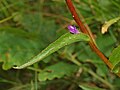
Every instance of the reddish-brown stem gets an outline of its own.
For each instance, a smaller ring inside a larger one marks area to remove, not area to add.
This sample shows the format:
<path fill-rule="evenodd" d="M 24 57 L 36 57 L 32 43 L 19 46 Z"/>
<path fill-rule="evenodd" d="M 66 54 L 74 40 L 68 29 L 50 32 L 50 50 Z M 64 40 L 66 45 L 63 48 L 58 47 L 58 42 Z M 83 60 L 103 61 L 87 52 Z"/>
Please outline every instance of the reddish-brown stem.
<path fill-rule="evenodd" d="M 92 33 L 87 30 L 87 29 L 78 16 L 78 15 L 71 1 L 72 0 L 66 0 L 66 2 L 70 11 L 71 11 L 71 13 L 74 19 L 78 25 L 81 31 L 82 32 L 88 35 L 89 35 L 90 39 L 91 39 L 89 43 L 89 44 L 92 49 L 104 62 L 111 70 L 113 67 L 113 66 L 109 61 L 104 55 L 96 46 L 92 37 Z"/>

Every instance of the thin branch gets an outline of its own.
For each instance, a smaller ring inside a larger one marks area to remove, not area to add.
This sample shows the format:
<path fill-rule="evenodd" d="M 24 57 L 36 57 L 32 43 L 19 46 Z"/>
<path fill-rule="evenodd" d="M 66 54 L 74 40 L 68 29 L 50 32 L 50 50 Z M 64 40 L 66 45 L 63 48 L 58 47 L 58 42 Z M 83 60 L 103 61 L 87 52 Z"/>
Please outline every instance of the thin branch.
<path fill-rule="evenodd" d="M 87 29 L 80 19 L 71 1 L 72 0 L 66 0 L 67 5 L 72 15 L 72 16 L 78 25 L 81 31 L 82 32 L 87 34 L 87 36 L 88 34 L 91 39 L 89 43 L 89 44 L 91 48 L 103 61 L 111 70 L 113 67 L 113 66 L 105 56 L 97 47 L 94 42 L 94 41 L 91 31 L 90 33 L 88 29 L 87 31 Z M 120 76 L 119 74 L 118 76 Z"/>
<path fill-rule="evenodd" d="M 96 73 L 91 70 L 89 70 L 86 68 L 83 69 L 88 72 L 90 74 L 95 78 L 97 79 L 108 86 L 111 90 L 114 90 L 114 88 L 111 83 L 110 83 L 106 80 L 97 75 Z"/>

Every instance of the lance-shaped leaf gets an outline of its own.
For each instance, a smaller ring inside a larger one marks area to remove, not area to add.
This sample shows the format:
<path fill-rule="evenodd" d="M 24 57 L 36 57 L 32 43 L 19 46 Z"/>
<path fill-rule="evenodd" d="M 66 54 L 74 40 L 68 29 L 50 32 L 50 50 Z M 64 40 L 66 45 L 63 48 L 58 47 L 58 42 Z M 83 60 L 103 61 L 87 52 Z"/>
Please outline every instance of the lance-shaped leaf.
<path fill-rule="evenodd" d="M 42 60 L 49 55 L 53 53 L 63 47 L 72 43 L 80 41 L 89 41 L 90 40 L 88 36 L 87 35 L 82 33 L 77 34 L 73 34 L 67 33 L 63 35 L 54 42 L 52 43 L 41 52 L 30 60 L 30 61 L 20 66 L 14 67 L 16 69 L 21 69 L 31 65 L 37 62 Z"/>

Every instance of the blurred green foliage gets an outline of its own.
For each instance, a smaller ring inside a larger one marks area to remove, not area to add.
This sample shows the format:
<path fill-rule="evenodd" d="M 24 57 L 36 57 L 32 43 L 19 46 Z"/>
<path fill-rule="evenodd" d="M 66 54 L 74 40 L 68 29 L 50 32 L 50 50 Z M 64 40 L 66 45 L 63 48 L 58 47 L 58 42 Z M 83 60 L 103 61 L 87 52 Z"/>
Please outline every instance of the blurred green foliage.
<path fill-rule="evenodd" d="M 39 63 L 37 63 L 32 66 L 22 70 L 16 70 L 12 69 L 13 65 L 20 65 L 26 62 L 31 58 L 37 54 L 46 47 L 52 42 L 54 41 L 64 33 L 69 31 L 65 28 L 70 24 L 77 24 L 73 20 L 71 15 L 64 0 L 6 0 L 1 0 L 0 3 L 0 60 L 1 64 L 0 73 L 0 89 L 3 90 L 62 90 L 90 90 L 95 88 L 103 90 L 120 90 L 120 79 L 115 75 L 111 73 L 105 65 L 100 59 L 90 48 L 87 43 L 83 42 L 75 43 L 65 47 L 59 50 L 55 53 L 49 56 Z M 80 17 L 84 17 L 84 21 L 88 24 L 94 34 L 97 44 L 100 50 L 108 57 L 110 56 L 112 51 L 115 47 L 119 45 L 120 37 L 120 28 L 119 30 L 120 22 L 116 23 L 110 27 L 108 32 L 102 36 L 101 31 L 102 24 L 111 19 L 118 17 L 120 13 L 120 0 L 72 0 L 75 6 Z M 78 60 L 81 65 L 79 66 L 72 62 L 72 60 Z M 63 74 L 59 76 L 59 72 L 63 72 Z M 44 77 L 46 72 L 48 76 Z M 54 73 L 50 70 L 56 71 Z M 51 77 L 49 80 L 49 75 Z M 63 62 L 61 65 L 61 61 Z"/>

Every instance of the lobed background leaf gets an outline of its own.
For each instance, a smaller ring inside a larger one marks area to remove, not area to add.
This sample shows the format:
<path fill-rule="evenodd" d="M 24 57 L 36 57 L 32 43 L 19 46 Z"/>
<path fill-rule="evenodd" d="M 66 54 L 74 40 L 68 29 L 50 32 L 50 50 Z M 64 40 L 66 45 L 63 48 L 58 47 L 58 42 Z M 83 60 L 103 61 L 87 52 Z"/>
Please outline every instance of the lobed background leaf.
<path fill-rule="evenodd" d="M 57 78 L 61 78 L 65 76 L 72 76 L 70 75 L 74 74 L 74 71 L 75 73 L 78 68 L 76 65 L 71 65 L 67 63 L 63 62 L 60 62 L 51 66 L 49 66 L 44 69 L 39 73 L 38 77 L 39 81 L 53 80 L 53 79 Z"/>

